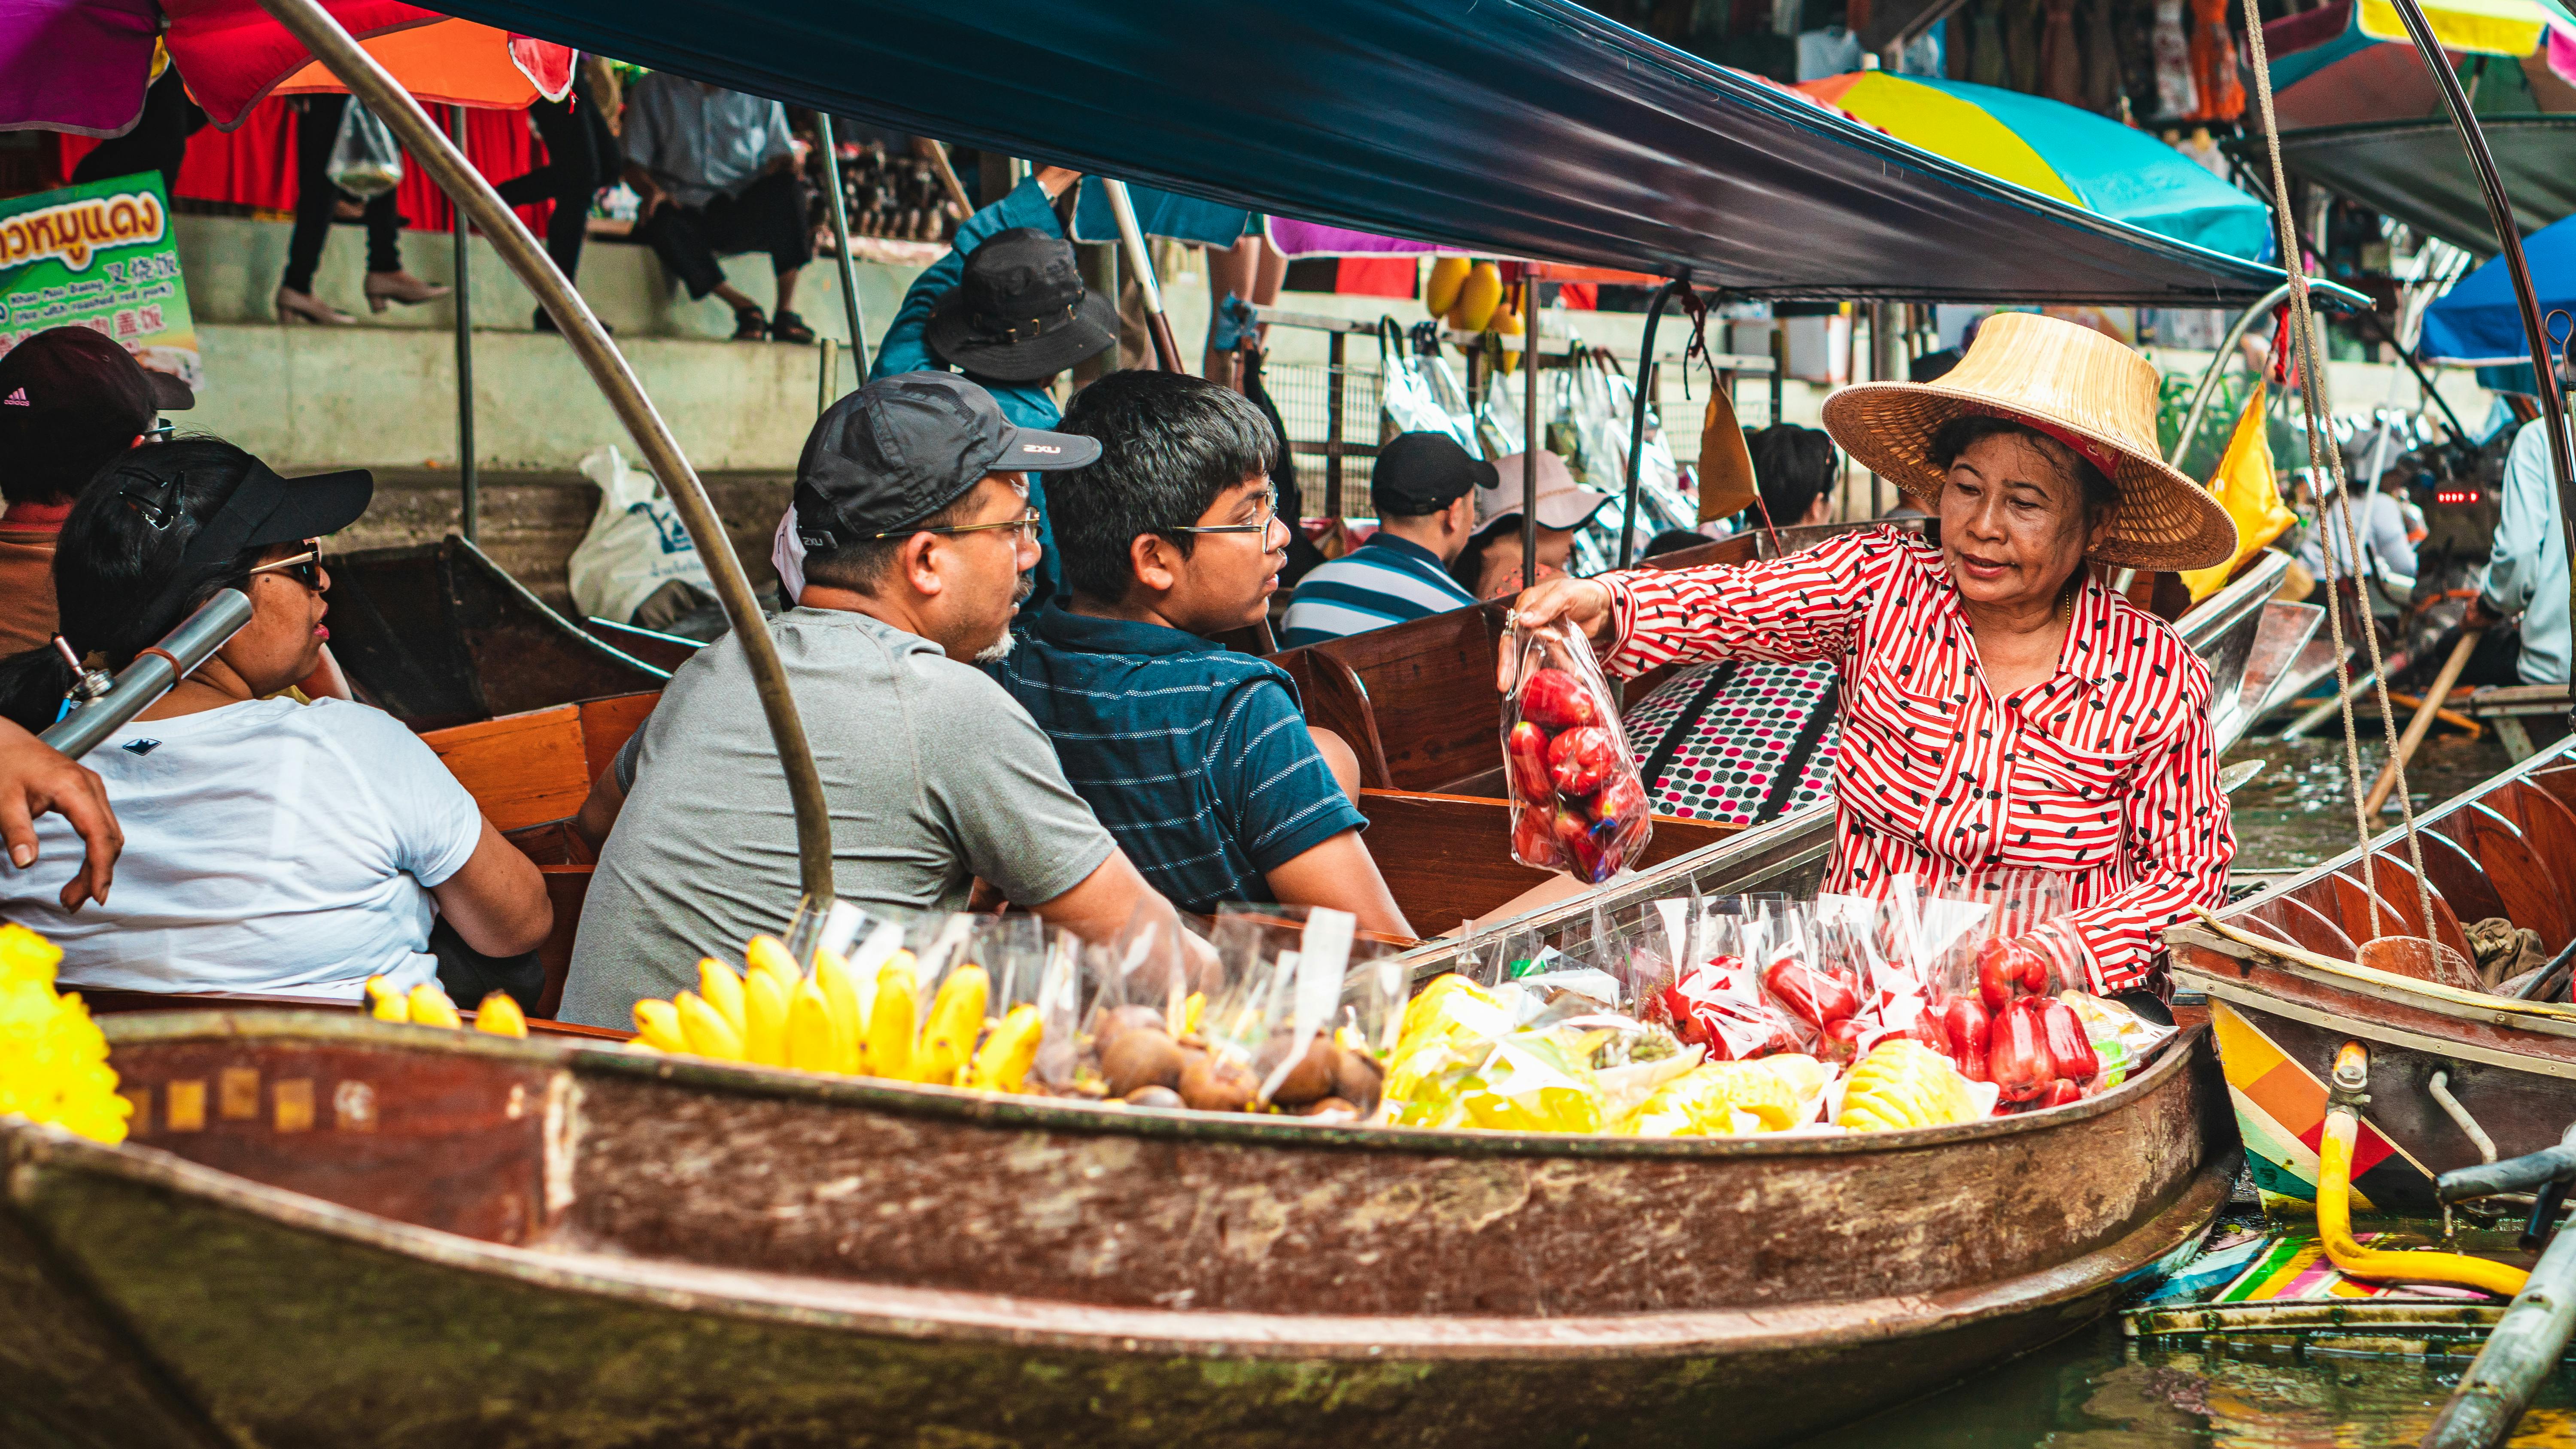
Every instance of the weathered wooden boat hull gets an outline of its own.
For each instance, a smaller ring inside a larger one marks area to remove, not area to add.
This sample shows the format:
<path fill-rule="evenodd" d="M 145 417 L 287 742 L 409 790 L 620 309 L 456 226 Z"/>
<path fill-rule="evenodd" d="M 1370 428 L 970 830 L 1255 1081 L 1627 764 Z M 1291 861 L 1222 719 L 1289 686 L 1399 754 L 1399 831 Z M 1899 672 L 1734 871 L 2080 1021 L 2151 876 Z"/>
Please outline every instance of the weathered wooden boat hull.
<path fill-rule="evenodd" d="M 2506 1157 L 2556 1144 L 2576 1116 L 2576 1024 L 2513 1015 L 2344 977 L 2233 945 L 2195 927 L 2170 932 L 2176 983 L 2209 996 L 2215 1036 L 2251 1171 L 2262 1189 L 2298 1200 L 2313 1197 L 2317 1147 L 2334 1053 L 2354 1039 L 2370 1048 L 2371 1084 L 2355 1155 L 2355 1187 L 2378 1209 L 2416 1213 L 2433 1212 L 2432 1180 L 2440 1172 L 2479 1161 L 2478 1146 L 2431 1094 L 2432 1078 L 2443 1073 L 2445 1088 Z M 2435 917 L 2426 924 L 2400 831 L 2372 842 L 2373 874 L 2366 887 L 2357 849 L 2220 913 L 2229 924 L 2345 961 L 2370 937 L 2374 887 L 2381 934 L 2429 935 L 2466 953 L 2462 923 L 2501 914 L 2537 931 L 2552 954 L 2576 938 L 2576 754 L 2576 741 L 2563 741 L 2468 793 L 2417 817 Z"/>
<path fill-rule="evenodd" d="M 1677 1141 L 1405 1132 L 979 1097 L 315 1016 L 168 1016 L 113 1021 L 115 1062 L 148 1111 L 133 1143 L 110 1149 L 23 1125 L 0 1127 L 10 1161 L 0 1229 L 0 1395 L 70 1444 L 553 1445 L 594 1442 L 1115 1444 L 1496 1443 L 1773 1443 L 1872 1411 L 2073 1330 L 2198 1237 L 2232 1173 L 2213 1062 L 2198 1037 L 2113 1094 L 2059 1112 L 1866 1139 Z"/>

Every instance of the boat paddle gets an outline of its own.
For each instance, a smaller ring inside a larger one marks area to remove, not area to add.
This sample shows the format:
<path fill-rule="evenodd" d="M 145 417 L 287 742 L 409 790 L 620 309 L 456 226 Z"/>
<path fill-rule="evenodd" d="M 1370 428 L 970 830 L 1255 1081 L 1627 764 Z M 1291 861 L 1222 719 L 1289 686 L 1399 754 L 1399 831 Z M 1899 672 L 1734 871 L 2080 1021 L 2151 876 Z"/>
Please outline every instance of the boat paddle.
<path fill-rule="evenodd" d="M 2466 627 L 2430 687 L 2388 761 L 2364 801 L 2364 816 L 2374 816 L 2380 811 L 2394 785 L 2399 771 L 2433 725 L 2441 706 L 2466 665 L 2483 631 Z"/>

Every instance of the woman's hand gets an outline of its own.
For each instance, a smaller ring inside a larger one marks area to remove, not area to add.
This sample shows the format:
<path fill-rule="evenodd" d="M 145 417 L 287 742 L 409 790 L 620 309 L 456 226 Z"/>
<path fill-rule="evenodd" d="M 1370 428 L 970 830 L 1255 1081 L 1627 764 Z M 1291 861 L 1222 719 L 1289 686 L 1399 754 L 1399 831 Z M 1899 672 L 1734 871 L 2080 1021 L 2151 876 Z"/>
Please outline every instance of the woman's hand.
<path fill-rule="evenodd" d="M 59 894 L 65 912 L 75 912 L 84 901 L 104 903 L 124 841 L 99 776 L 47 746 L 16 724 L 0 719 L 0 842 L 5 842 L 11 863 L 22 870 L 36 863 L 39 850 L 31 818 L 50 809 L 63 814 L 86 844 L 86 860 Z"/>
<path fill-rule="evenodd" d="M 1581 629 L 1596 646 L 1609 644 L 1611 630 L 1615 621 L 1610 590 L 1597 580 L 1560 577 L 1545 580 L 1521 592 L 1514 601 L 1513 616 L 1522 627 L 1539 627 L 1565 619 Z M 1497 689 L 1507 693 L 1512 686 L 1513 657 L 1508 653 L 1498 662 Z"/>

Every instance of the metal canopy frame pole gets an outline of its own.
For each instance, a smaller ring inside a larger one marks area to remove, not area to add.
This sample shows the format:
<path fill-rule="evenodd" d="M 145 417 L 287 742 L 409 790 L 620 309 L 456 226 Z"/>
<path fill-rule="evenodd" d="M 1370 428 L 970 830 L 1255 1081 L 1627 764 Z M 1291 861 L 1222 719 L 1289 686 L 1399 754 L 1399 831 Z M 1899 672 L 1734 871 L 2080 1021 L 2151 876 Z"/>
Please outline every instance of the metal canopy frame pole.
<path fill-rule="evenodd" d="M 1540 451 L 1539 372 L 1542 365 L 1536 281 L 1525 278 L 1522 282 L 1521 314 L 1525 324 L 1523 362 L 1525 376 L 1522 511 L 1523 589 L 1537 583 L 1538 522 L 1535 509 L 1538 487 L 1536 459 Z"/>
<path fill-rule="evenodd" d="M 461 207 L 452 207 L 453 277 L 459 454 L 460 458 L 460 533 L 467 542 L 476 542 L 478 535 L 479 505 L 479 472 L 476 441 L 470 274 L 470 228 Z M 456 149 L 462 157 L 466 143 L 466 109 L 461 105 L 450 106 L 450 122 Z"/>
<path fill-rule="evenodd" d="M 1661 312 L 1675 296 L 1689 297 L 1691 293 L 1686 274 L 1667 282 L 1650 300 L 1643 331 L 1638 382 L 1626 469 L 1626 487 L 1618 567 L 1625 570 L 1633 563 L 1635 522 L 1641 483 L 1642 439 L 1655 370 L 1655 339 Z"/>
<path fill-rule="evenodd" d="M 2292 287 L 2285 281 L 2259 301 L 2242 311 L 2223 339 L 2197 386 L 2174 448 L 2166 461 L 2177 468 L 2185 451 L 2197 433 L 2217 380 L 2240 341 L 2256 319 L 2288 298 Z"/>
<path fill-rule="evenodd" d="M 1115 217 L 1127 262 L 1137 279 L 1145 308 L 1147 327 L 1161 370 L 1178 373 L 1187 371 L 1164 309 L 1158 275 L 1132 205 L 1131 195 L 1122 179 L 1099 177 Z"/>
<path fill-rule="evenodd" d="M 780 761 L 796 818 L 801 884 L 813 907 L 821 907 L 834 897 L 829 815 L 820 780 L 783 667 L 743 568 L 700 480 L 631 369 L 587 305 L 516 215 L 429 118 L 421 106 L 316 0 L 259 0 L 263 7 L 384 122 L 464 214 L 481 227 L 505 263 L 536 295 L 625 426 L 678 510 L 745 654 Z"/>
<path fill-rule="evenodd" d="M 827 108 L 816 109 L 817 137 L 824 154 L 828 209 L 836 246 L 837 273 L 843 298 L 854 377 L 864 384 L 868 369 L 861 304 L 857 292 L 855 268 L 833 122 Z"/>
<path fill-rule="evenodd" d="M 2396 9 L 2418 53 L 2440 86 L 2447 108 L 2477 174 L 2502 257 L 2506 260 L 2532 359 L 2559 506 L 2559 521 L 2564 543 L 2576 550 L 2576 453 L 2572 453 L 2566 402 L 2556 371 L 2557 366 L 2516 220 L 2485 136 L 2456 73 L 2417 0 L 2394 0 Z M 2576 600 L 2576 574 L 2571 574 L 2571 600 Z"/>

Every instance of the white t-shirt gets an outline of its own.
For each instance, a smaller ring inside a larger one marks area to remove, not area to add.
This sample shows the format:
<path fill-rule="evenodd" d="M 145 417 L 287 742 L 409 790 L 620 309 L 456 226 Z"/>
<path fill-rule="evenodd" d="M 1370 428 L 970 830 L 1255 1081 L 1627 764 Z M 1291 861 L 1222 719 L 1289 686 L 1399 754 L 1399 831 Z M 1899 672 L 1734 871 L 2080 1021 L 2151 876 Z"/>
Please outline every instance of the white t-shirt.
<path fill-rule="evenodd" d="M 126 840 L 105 907 L 91 902 L 67 916 L 57 896 L 83 859 L 81 841 L 59 814 L 37 820 L 41 859 L 25 872 L 0 864 L 0 913 L 50 939 L 66 952 L 59 978 L 68 986 L 155 991 L 229 991 L 355 997 L 370 975 L 389 974 L 402 986 L 434 978 L 436 960 L 424 950 L 436 912 L 428 890 L 463 868 L 480 839 L 478 805 L 432 750 L 392 717 L 369 706 L 331 699 L 305 705 L 277 697 L 164 720 L 133 722 L 82 760 L 101 776 Z"/>

